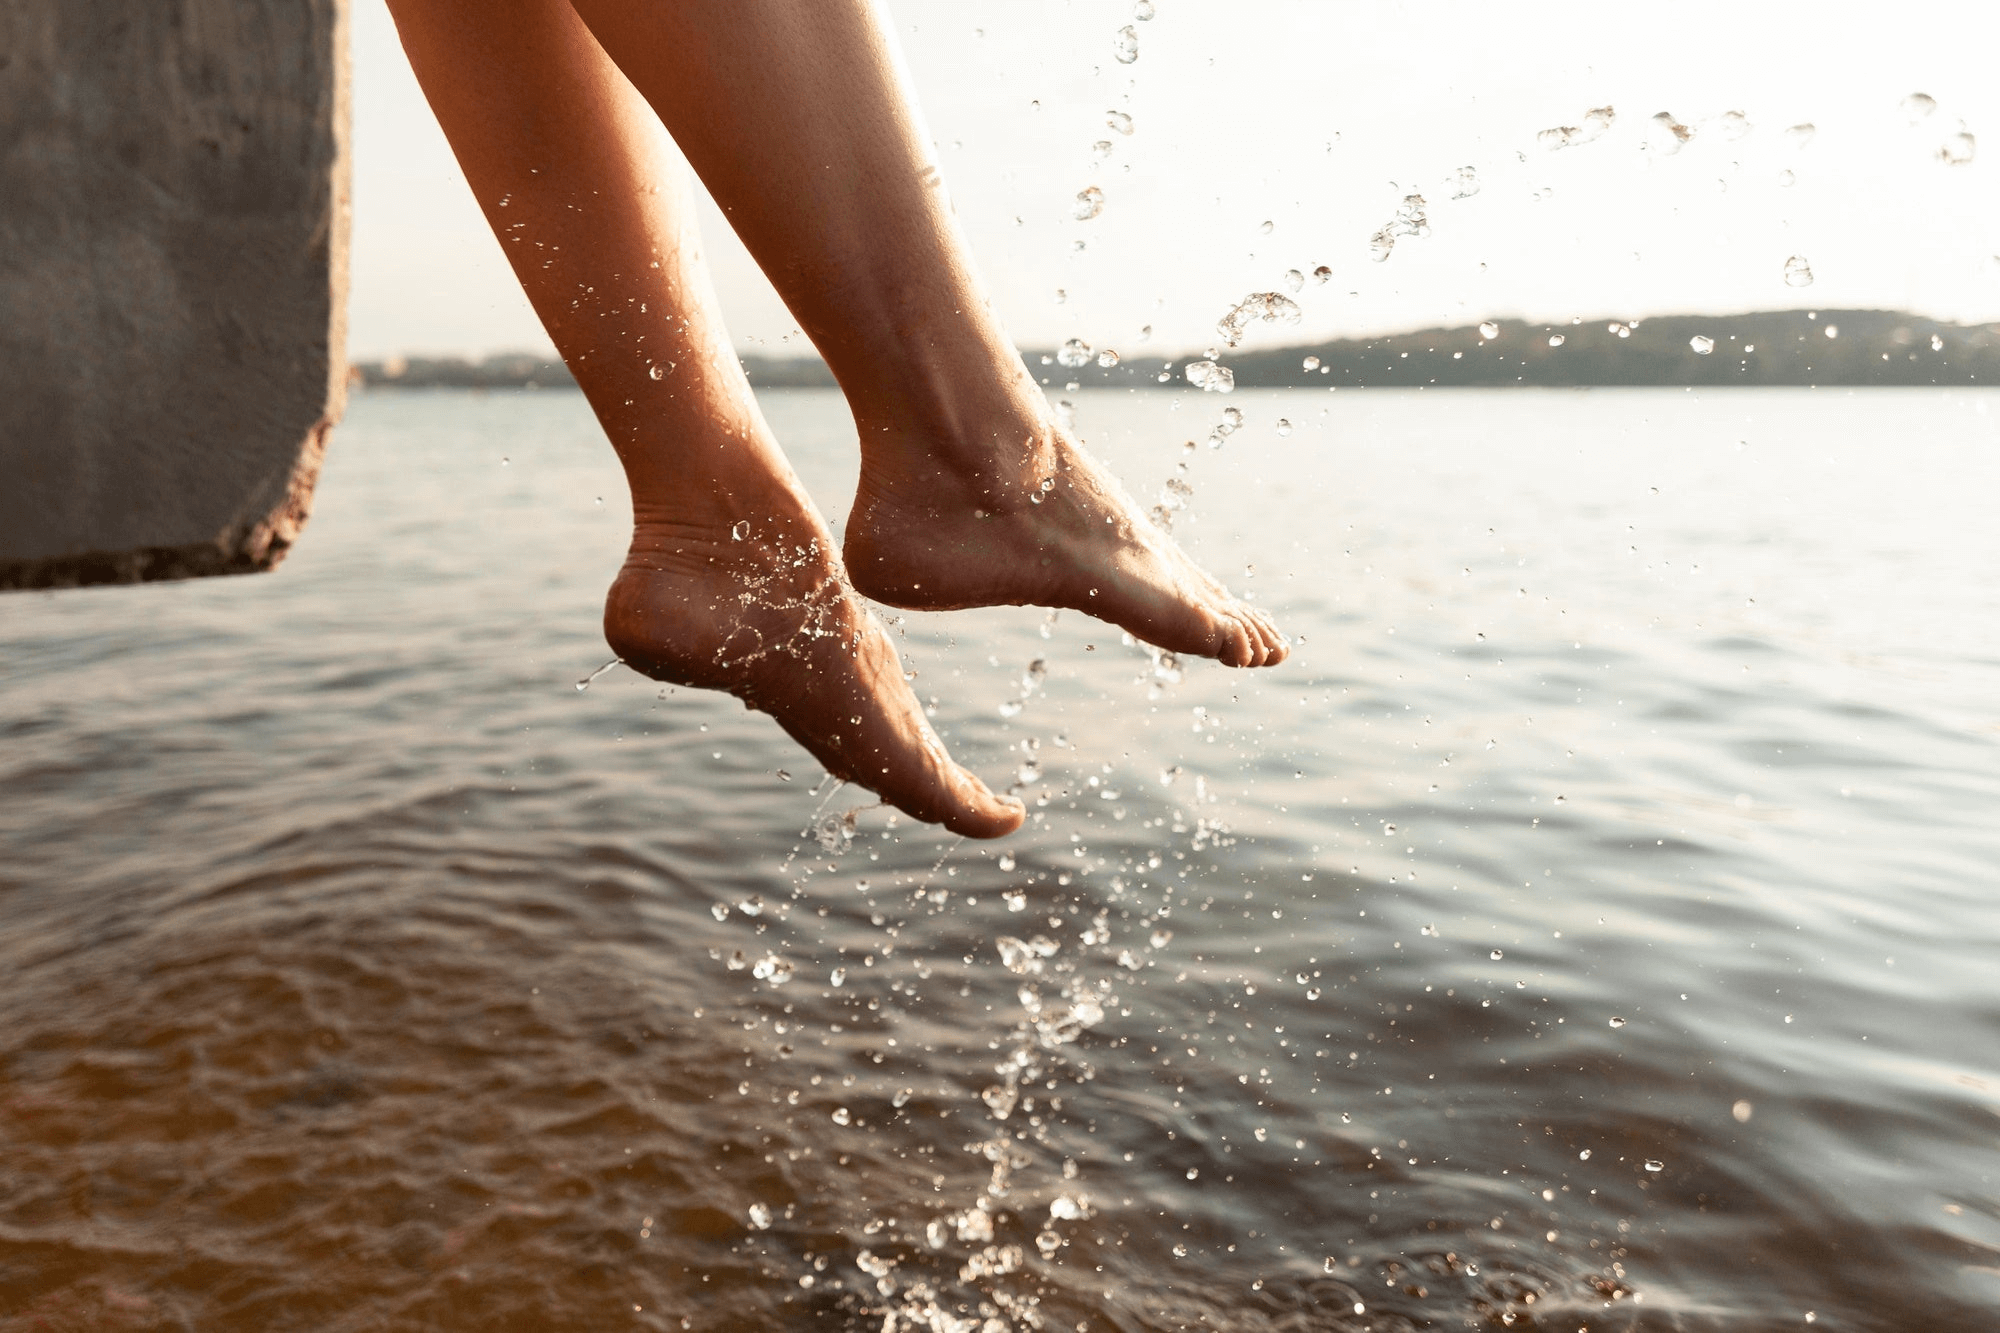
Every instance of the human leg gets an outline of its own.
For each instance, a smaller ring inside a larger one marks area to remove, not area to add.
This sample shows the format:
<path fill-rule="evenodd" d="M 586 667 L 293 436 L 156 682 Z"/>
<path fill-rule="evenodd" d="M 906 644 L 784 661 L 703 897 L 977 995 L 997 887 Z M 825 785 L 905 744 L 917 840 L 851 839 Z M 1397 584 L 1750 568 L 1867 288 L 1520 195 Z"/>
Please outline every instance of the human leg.
<path fill-rule="evenodd" d="M 655 109 L 838 378 L 855 413 L 863 448 L 861 482 L 847 534 L 847 563 L 856 587 L 883 602 L 926 609 L 1025 603 L 1074 607 L 1170 649 L 1208 655 L 1237 666 L 1271 664 L 1286 655 L 1284 640 L 1261 614 L 1237 601 L 1192 563 L 1055 423 L 978 282 L 876 0 L 668 0 L 639 6 L 624 0 L 575 0 L 577 12 Z"/>
<path fill-rule="evenodd" d="M 886 634 L 851 594 L 829 532 L 767 429 L 724 333 L 700 254 L 687 182 L 653 116 L 564 0 L 389 0 L 411 63 L 479 202 L 539 315 L 616 448 L 632 491 L 636 534 L 605 605 L 606 638 L 626 662 L 659 679 L 728 691 L 771 715 L 836 775 L 870 787 L 907 812 L 974 836 L 994 836 L 1017 827 L 1022 814 L 948 759 L 904 680 L 901 663 Z"/>

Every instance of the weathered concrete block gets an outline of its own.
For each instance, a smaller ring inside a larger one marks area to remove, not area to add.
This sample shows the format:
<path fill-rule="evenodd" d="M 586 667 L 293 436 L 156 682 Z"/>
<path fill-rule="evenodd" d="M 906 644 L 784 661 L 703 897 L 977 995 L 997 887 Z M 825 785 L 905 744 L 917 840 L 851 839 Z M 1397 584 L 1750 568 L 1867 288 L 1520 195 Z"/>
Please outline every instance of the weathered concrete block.
<path fill-rule="evenodd" d="M 0 588 L 64 586 L 255 571 L 275 566 L 304 524 L 325 442 L 344 405 L 346 253 L 349 201 L 346 0 L 5 0 L 0 5 Z"/>

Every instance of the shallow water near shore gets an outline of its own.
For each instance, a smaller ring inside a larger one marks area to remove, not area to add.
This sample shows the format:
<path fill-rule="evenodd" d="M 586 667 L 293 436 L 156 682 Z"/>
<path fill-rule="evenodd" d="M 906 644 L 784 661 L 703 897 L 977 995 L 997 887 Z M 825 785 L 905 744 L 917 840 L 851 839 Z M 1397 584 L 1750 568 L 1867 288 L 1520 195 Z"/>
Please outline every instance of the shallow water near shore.
<path fill-rule="evenodd" d="M 2000 1322 L 2000 528 L 2000 392 L 1297 392 L 1069 394 L 1079 430 L 1148 504 L 1171 475 L 1193 490 L 1175 531 L 1299 639 L 1294 659 L 1270 673 L 1161 662 L 1083 617 L 1016 608 L 900 620 L 917 687 L 960 760 L 1030 800 L 1031 826 L 995 845 L 956 841 L 834 786 L 771 725 L 728 700 L 608 672 L 596 618 L 628 521 L 612 457 L 576 394 L 364 393 L 336 437 L 305 541 L 274 577 L 7 597 L 0 621 L 0 1330 L 745 1329 L 1980 1330 Z M 835 394 L 767 393 L 767 413 L 829 515 L 844 514 L 854 438 Z M 1207 448 L 1226 404 L 1244 425 Z"/>

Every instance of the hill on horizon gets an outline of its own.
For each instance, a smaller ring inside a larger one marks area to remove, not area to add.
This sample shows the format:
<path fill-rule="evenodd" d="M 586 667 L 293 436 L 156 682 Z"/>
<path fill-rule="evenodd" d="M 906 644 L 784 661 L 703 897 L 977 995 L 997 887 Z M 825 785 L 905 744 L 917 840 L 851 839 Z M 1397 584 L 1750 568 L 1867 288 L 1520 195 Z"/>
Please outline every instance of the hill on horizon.
<path fill-rule="evenodd" d="M 1911 386 L 1938 387 L 2000 384 L 2000 325 L 1957 325 L 1895 310 L 1794 310 L 1720 316 L 1684 315 L 1542 323 L 1503 318 L 1470 325 L 1262 349 L 1223 351 L 1212 360 L 1240 387 L 1330 387 Z M 509 353 L 475 362 L 451 358 L 402 358 L 356 363 L 352 373 L 363 386 L 410 388 L 574 388 L 574 381 L 559 360 Z M 1211 358 L 1128 358 L 1113 366 L 1060 364 L 1060 351 L 1033 350 L 1022 355 L 1038 382 L 1053 387 L 1186 387 L 1188 367 Z M 754 387 L 832 387 L 836 381 L 818 358 L 742 357 Z"/>

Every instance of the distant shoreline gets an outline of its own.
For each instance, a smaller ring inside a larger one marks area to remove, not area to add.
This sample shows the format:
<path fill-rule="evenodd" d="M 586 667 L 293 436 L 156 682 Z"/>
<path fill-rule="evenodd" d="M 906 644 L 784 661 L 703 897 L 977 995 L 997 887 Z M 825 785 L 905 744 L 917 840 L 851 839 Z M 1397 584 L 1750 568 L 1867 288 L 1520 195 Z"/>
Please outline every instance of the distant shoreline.
<path fill-rule="evenodd" d="M 1230 373 L 1235 387 L 1651 387 L 1889 386 L 1932 387 L 2000 385 L 2000 325 L 1957 325 L 1891 310 L 1797 310 L 1725 316 L 1674 315 L 1631 321 L 1604 318 L 1563 324 L 1513 320 L 1221 354 L 1213 362 Z M 562 362 L 520 353 L 478 360 L 414 357 L 355 363 L 350 377 L 366 388 L 575 389 L 574 380 Z M 1039 383 L 1056 387 L 1188 388 L 1187 367 L 1208 357 L 1138 356 L 1128 352 L 1112 367 L 1098 364 L 1099 350 L 1077 344 L 1066 350 L 1070 359 L 1089 353 L 1083 366 L 1062 365 L 1058 349 L 1028 351 L 1023 359 Z M 819 359 L 746 356 L 741 359 L 753 387 L 835 387 L 834 377 Z"/>

